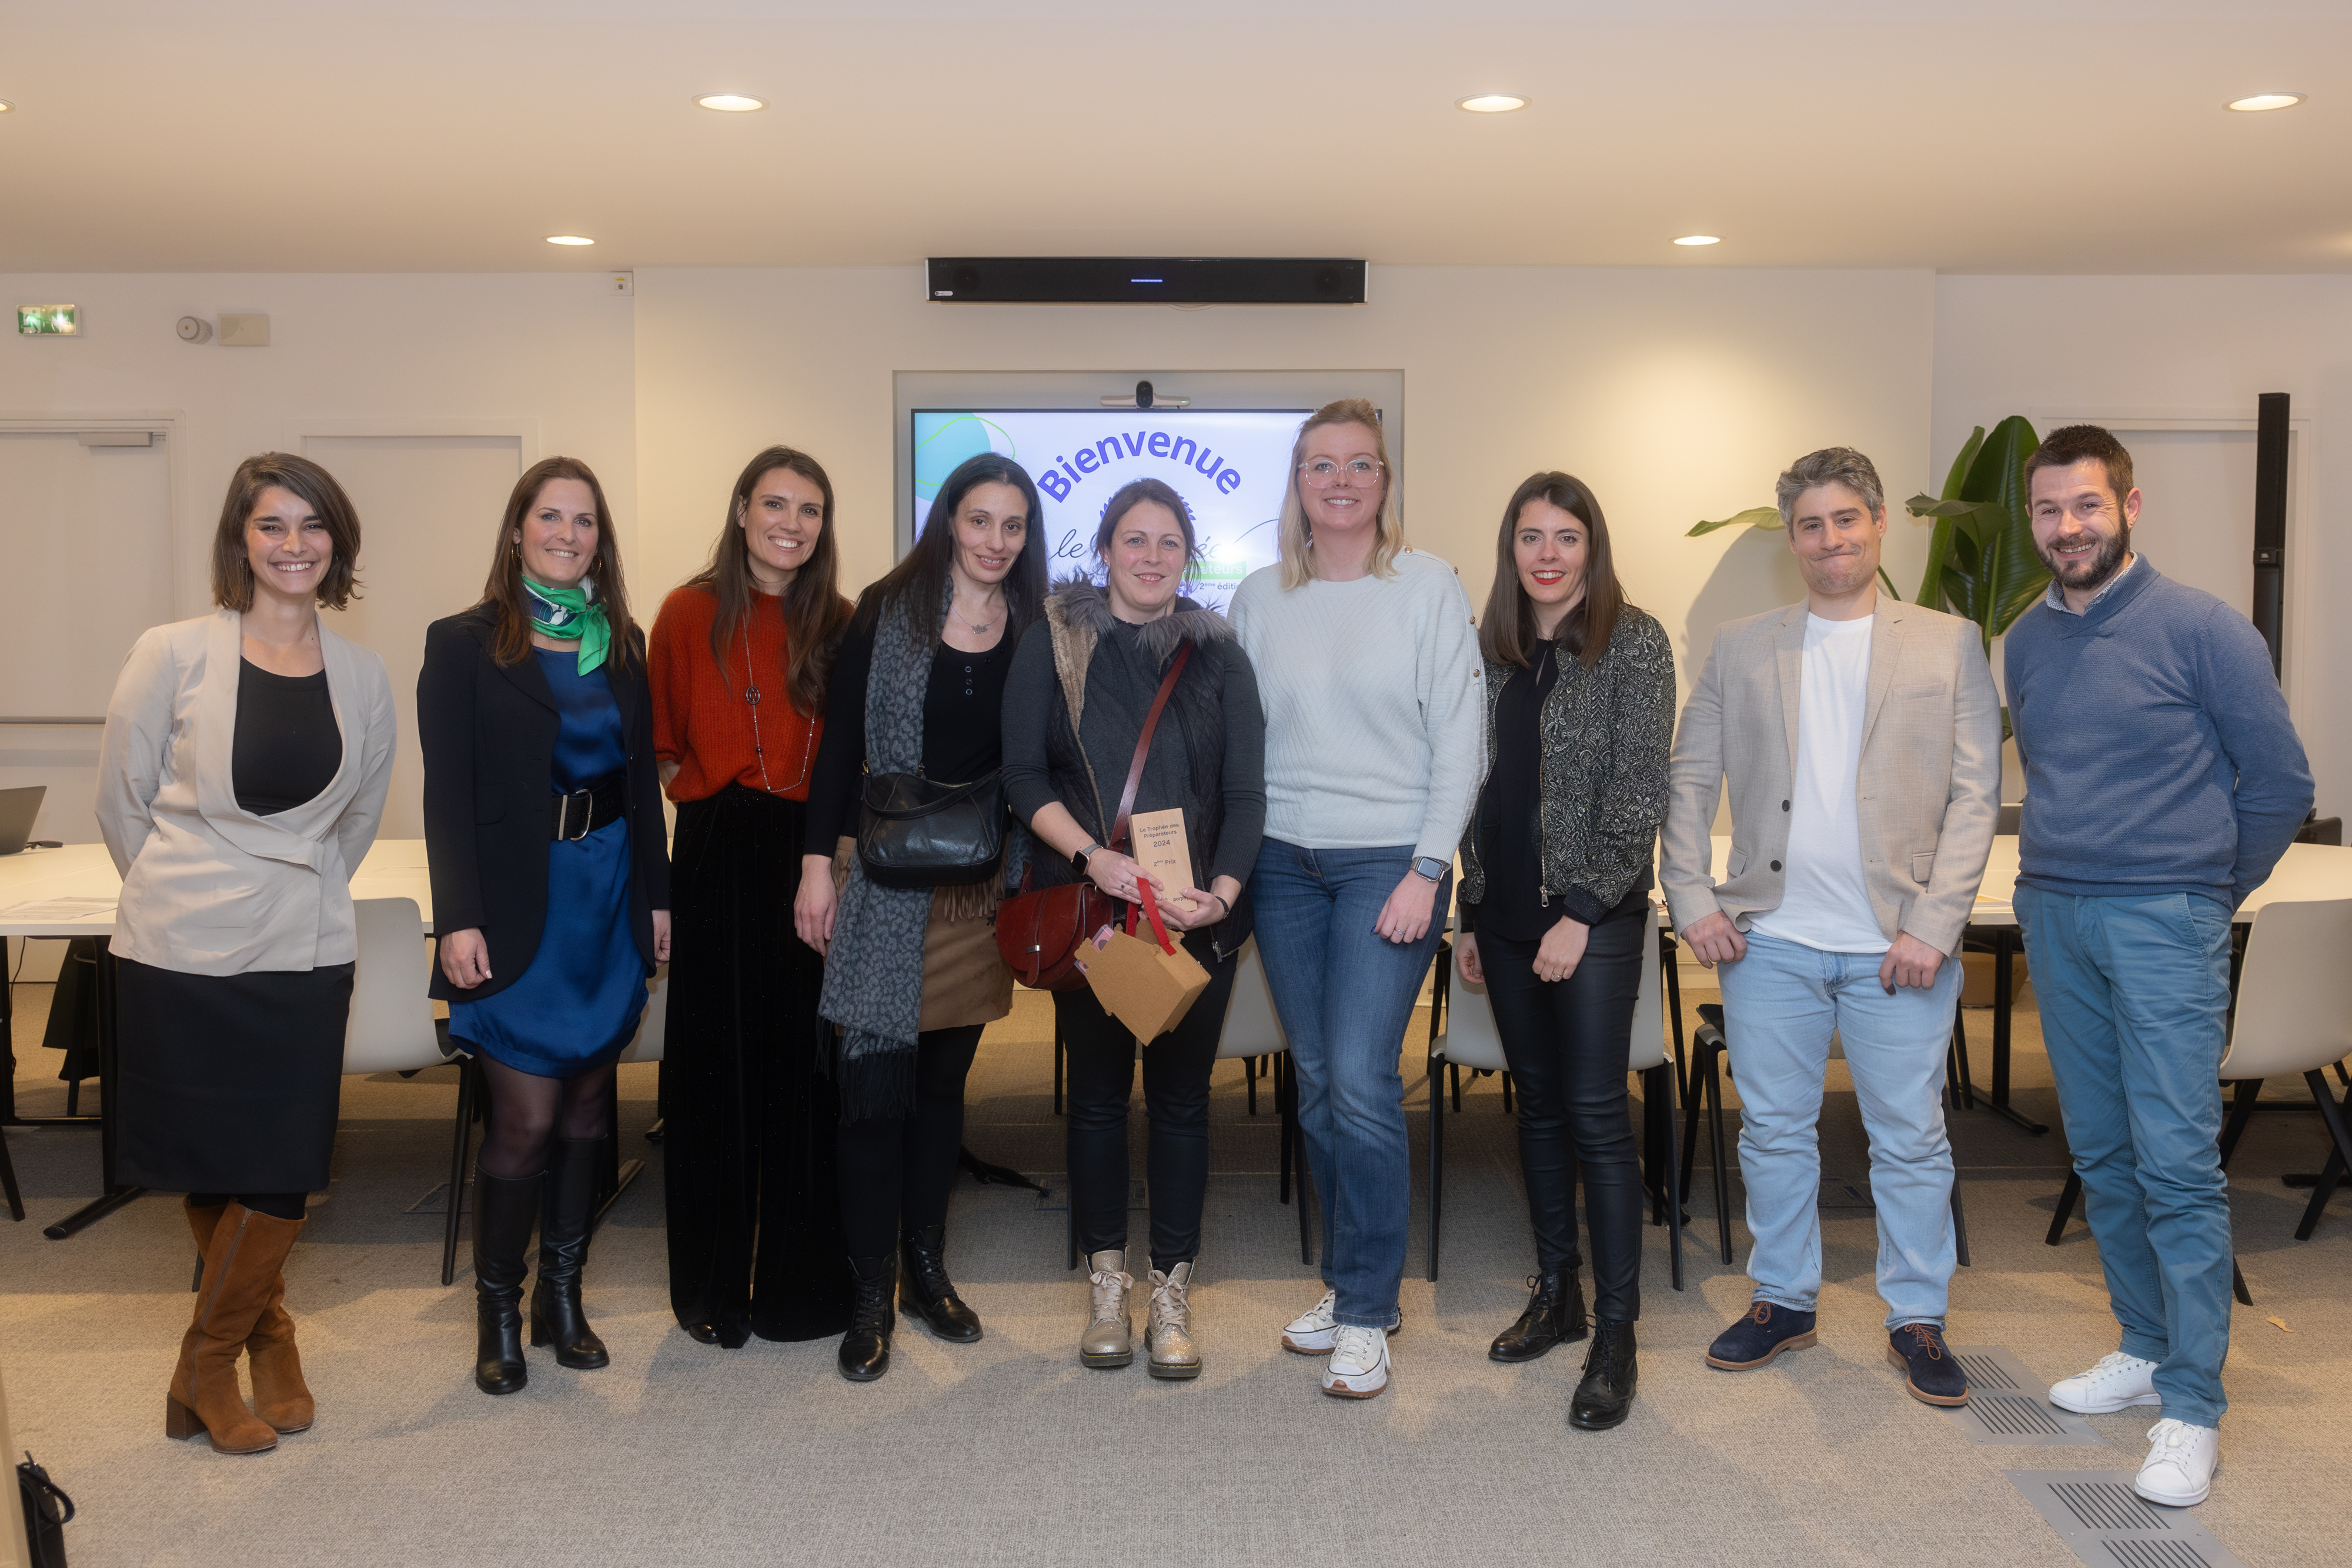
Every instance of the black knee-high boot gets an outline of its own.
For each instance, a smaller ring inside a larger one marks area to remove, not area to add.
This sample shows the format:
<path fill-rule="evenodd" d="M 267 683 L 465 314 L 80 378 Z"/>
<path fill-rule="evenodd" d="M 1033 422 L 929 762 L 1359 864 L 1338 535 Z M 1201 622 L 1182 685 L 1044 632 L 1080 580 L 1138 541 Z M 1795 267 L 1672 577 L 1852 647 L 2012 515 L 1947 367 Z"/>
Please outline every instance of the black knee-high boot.
<path fill-rule="evenodd" d="M 477 1278 L 478 1331 L 477 1385 L 486 1394 L 499 1396 L 521 1391 L 528 1376 L 521 1342 L 521 1287 L 527 1272 L 529 1241 L 541 1206 L 544 1174 L 513 1180 L 477 1171 L 472 1259 Z"/>
<path fill-rule="evenodd" d="M 600 1369 L 609 1364 L 608 1350 L 588 1323 L 582 1302 L 581 1278 L 588 1248 L 593 1209 L 596 1161 L 602 1140 L 557 1140 L 552 1145 L 548 1170 L 538 1277 L 532 1295 L 530 1343 L 534 1347 L 552 1343 L 559 1364 L 572 1369 Z"/>

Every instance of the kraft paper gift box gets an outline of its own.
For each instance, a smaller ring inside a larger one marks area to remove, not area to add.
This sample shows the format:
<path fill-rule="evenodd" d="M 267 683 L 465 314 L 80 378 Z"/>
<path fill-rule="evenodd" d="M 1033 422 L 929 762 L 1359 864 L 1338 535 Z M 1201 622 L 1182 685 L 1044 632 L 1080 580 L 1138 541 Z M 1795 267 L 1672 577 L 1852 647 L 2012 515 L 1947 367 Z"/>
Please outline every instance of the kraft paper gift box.
<path fill-rule="evenodd" d="M 1101 1005 L 1132 1032 L 1138 1040 L 1148 1043 L 1178 1026 L 1210 982 L 1205 967 L 1170 937 L 1167 946 L 1152 937 L 1164 932 L 1138 936 L 1106 925 L 1082 946 L 1078 965 Z M 1155 910 L 1147 930 L 1159 925 Z"/>

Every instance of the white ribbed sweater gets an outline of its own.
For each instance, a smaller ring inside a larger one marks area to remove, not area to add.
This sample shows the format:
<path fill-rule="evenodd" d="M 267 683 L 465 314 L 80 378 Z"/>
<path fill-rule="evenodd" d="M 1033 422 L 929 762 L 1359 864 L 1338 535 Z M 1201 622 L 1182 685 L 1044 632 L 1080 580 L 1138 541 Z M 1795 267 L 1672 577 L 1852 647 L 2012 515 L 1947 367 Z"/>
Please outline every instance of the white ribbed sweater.
<path fill-rule="evenodd" d="M 1337 582 L 1317 580 L 1286 592 L 1276 566 L 1251 573 L 1231 601 L 1229 615 L 1257 676 L 1265 713 L 1266 835 L 1306 848 L 1328 849 L 1414 845 L 1413 854 L 1451 861 L 1479 789 L 1485 756 L 1483 668 L 1469 602 L 1454 570 L 1435 557 L 1408 549 L 1395 559 L 1396 576 Z"/>

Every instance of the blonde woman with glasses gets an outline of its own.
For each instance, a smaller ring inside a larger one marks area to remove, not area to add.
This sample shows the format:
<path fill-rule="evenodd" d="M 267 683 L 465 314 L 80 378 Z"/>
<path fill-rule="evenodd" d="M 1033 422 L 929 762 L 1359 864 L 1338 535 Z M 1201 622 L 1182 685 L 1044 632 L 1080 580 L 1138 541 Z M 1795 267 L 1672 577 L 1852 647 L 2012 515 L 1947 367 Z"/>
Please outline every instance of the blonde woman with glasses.
<path fill-rule="evenodd" d="M 1475 799 L 1484 755 L 1484 668 L 1465 593 L 1448 564 L 1404 546 L 1392 471 L 1373 405 L 1352 398 L 1320 408 L 1300 428 L 1282 516 L 1280 563 L 1250 575 L 1232 601 L 1231 619 L 1259 680 L 1266 719 L 1265 837 L 1251 883 L 1257 940 L 1298 1078 L 1298 1115 L 1321 1204 L 1324 1298 L 1284 1331 L 1286 1349 L 1328 1357 L 1321 1385 L 1334 1397 L 1371 1398 L 1387 1386 L 1407 1235 L 1408 1147 L 1398 1061 L 1404 1030 L 1444 925 L 1454 851 Z"/>

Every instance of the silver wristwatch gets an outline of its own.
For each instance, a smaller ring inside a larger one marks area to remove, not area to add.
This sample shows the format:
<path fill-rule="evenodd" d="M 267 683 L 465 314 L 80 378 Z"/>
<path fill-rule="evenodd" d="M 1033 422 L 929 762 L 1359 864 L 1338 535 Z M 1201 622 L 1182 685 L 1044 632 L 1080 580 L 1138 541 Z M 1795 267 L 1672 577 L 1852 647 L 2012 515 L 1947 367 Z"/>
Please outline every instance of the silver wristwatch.
<path fill-rule="evenodd" d="M 1418 857 L 1412 863 L 1412 871 L 1433 883 L 1441 882 L 1450 868 L 1448 861 L 1432 856 Z"/>

